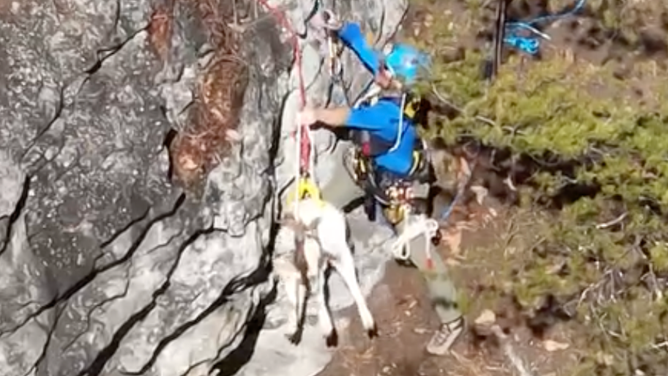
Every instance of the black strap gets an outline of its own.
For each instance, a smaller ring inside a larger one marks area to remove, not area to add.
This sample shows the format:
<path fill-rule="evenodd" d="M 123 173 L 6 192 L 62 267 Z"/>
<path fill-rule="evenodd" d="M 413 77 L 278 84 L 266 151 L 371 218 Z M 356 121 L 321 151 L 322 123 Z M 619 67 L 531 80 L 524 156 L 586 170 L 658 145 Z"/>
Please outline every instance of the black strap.
<path fill-rule="evenodd" d="M 392 148 L 397 141 L 396 139 L 389 141 L 373 135 L 368 131 L 363 130 L 358 133 L 359 137 L 356 143 L 362 148 L 364 155 L 372 158 L 386 153 Z M 419 112 L 421 104 L 421 98 L 415 96 L 409 93 L 406 93 L 405 103 L 402 109 L 404 119 L 407 119 L 414 123 L 413 126 L 417 126 L 415 118 L 419 117 Z M 402 105 L 403 96 L 385 96 L 378 99 L 389 101 L 396 104 L 398 107 Z M 413 148 L 417 150 L 421 149 L 421 140 L 418 138 Z M 405 130 L 403 127 L 397 137 L 402 137 Z"/>
<path fill-rule="evenodd" d="M 418 116 L 422 102 L 421 98 L 410 92 L 407 92 L 402 95 L 394 96 L 388 96 L 382 97 L 378 100 L 386 100 L 391 102 L 395 104 L 400 107 L 402 106 L 402 100 L 404 103 L 401 109 L 403 113 L 403 117 L 412 121 L 415 122 Z M 407 96 L 404 100 L 403 95 Z"/>

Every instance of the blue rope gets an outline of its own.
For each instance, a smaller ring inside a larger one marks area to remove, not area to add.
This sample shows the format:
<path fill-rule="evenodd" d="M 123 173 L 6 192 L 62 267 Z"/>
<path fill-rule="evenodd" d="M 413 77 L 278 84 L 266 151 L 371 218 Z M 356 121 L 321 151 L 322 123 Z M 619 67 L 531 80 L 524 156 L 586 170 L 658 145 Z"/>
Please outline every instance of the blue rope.
<path fill-rule="evenodd" d="M 455 197 L 448 207 L 443 212 L 440 217 L 440 221 L 446 221 L 451 214 L 455 206 L 460 199 L 463 195 L 470 180 L 473 174 L 473 170 L 476 166 L 471 166 L 471 173 L 467 177 L 464 183 L 461 184 Z"/>
<path fill-rule="evenodd" d="M 549 40 L 549 36 L 536 29 L 533 25 L 541 22 L 552 21 L 571 16 L 580 11 L 586 3 L 586 0 L 578 0 L 573 8 L 560 13 L 538 17 L 528 21 L 507 22 L 505 26 L 506 30 L 506 36 L 503 41 L 509 45 L 522 51 L 527 54 L 534 55 L 538 53 L 540 46 L 541 38 Z M 524 36 L 520 35 L 520 30 L 526 30 L 530 32 L 530 36 Z"/>

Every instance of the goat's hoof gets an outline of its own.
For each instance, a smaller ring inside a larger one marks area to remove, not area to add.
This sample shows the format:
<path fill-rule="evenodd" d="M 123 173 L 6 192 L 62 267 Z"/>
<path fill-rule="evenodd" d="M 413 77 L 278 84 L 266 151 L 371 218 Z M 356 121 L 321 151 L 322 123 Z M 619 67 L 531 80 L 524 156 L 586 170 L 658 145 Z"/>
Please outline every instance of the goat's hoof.
<path fill-rule="evenodd" d="M 332 330 L 326 338 L 326 343 L 327 347 L 334 347 L 338 346 L 338 335 L 336 331 L 337 330 Z"/>
<path fill-rule="evenodd" d="M 376 324 L 374 323 L 372 327 L 367 329 L 367 336 L 370 338 L 378 337 L 378 330 Z"/>
<path fill-rule="evenodd" d="M 441 231 L 437 231 L 435 236 L 430 239 L 433 246 L 437 246 L 441 243 L 442 239 L 442 235 Z"/>
<path fill-rule="evenodd" d="M 301 342 L 302 336 L 301 330 L 300 332 L 299 330 L 291 334 L 286 334 L 286 336 L 290 343 L 294 344 L 292 345 L 297 345 Z"/>

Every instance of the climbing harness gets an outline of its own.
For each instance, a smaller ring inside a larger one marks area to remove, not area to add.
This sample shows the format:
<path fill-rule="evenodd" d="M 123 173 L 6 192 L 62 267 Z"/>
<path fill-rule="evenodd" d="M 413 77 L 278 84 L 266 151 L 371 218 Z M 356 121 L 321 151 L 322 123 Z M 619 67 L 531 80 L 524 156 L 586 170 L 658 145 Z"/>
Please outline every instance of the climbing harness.
<path fill-rule="evenodd" d="M 298 213 L 299 209 L 299 202 L 307 195 L 316 200 L 321 200 L 320 192 L 317 186 L 313 180 L 314 162 L 311 157 L 315 152 L 310 129 L 308 125 L 301 124 L 297 124 L 295 151 L 299 159 L 298 163 L 295 170 L 295 180 L 296 186 L 295 199 L 295 212 Z M 289 33 L 298 76 L 298 84 L 300 100 L 300 110 L 304 109 L 306 105 L 306 90 L 301 60 L 302 58 L 297 33 L 283 13 L 273 6 L 269 4 L 267 0 L 257 0 L 260 4 L 268 10 L 274 17 Z M 288 203 L 292 198 L 288 195 Z"/>
<path fill-rule="evenodd" d="M 405 120 L 410 119 L 417 125 L 418 121 L 417 116 L 422 101 L 419 97 L 402 92 L 401 99 L 397 98 L 385 97 L 384 100 L 393 100 L 403 109 L 400 115 L 398 131 L 393 142 L 382 140 L 367 133 L 358 133 L 360 139 L 356 142 L 360 147 L 352 148 L 347 159 L 353 163 L 346 163 L 347 169 L 353 180 L 364 187 L 368 196 L 366 202 L 365 209 L 370 220 L 375 220 L 376 204 L 380 204 L 385 217 L 391 225 L 396 225 L 404 218 L 403 209 L 403 202 L 410 202 L 412 193 L 412 184 L 417 181 L 424 182 L 428 164 L 424 153 L 425 145 L 415 145 L 412 156 L 412 164 L 407 174 L 408 178 L 397 177 L 393 173 L 377 168 L 374 163 L 373 158 L 379 155 L 394 151 L 398 146 L 401 139 Z M 379 100 L 380 92 L 373 98 L 365 97 L 370 106 Z M 358 101 L 357 106 L 361 105 L 362 101 Z"/>
<path fill-rule="evenodd" d="M 408 222 L 400 235 L 393 244 L 391 249 L 395 258 L 404 261 L 408 260 L 411 254 L 410 241 L 421 234 L 425 236 L 426 270 L 433 270 L 433 260 L 431 254 L 431 248 L 434 244 L 431 240 L 439 238 L 439 222 L 433 219 L 426 218 L 423 214 L 415 217 L 409 216 L 410 212 L 410 205 L 405 215 L 405 220 Z M 438 219 L 442 222 L 446 222 L 454 208 L 464 194 L 465 190 L 469 183 L 472 176 L 472 172 L 475 168 L 475 161 L 466 177 L 458 186 L 458 191 L 455 197 Z"/>
<path fill-rule="evenodd" d="M 414 122 L 417 127 L 420 119 L 417 119 L 418 113 L 423 100 L 419 96 L 413 95 L 407 92 L 403 92 L 398 95 L 392 96 L 381 96 L 381 92 L 372 97 L 365 97 L 366 102 L 370 105 L 376 104 L 381 98 L 387 100 L 391 101 L 398 105 L 401 110 L 398 122 L 397 131 L 394 142 L 391 144 L 382 140 L 369 138 L 370 139 L 364 140 L 363 151 L 367 157 L 374 157 L 378 155 L 393 152 L 399 147 L 403 133 L 405 130 L 405 120 L 408 119 Z M 362 105 L 360 101 L 357 106 Z"/>
<path fill-rule="evenodd" d="M 534 18 L 526 21 L 505 22 L 505 31 L 506 37 L 502 40 L 507 44 L 518 49 L 527 54 L 534 55 L 538 53 L 540 46 L 541 38 L 547 40 L 551 40 L 550 36 L 538 30 L 534 25 L 543 22 L 551 22 L 574 15 L 584 7 L 586 0 L 578 0 L 573 8 L 569 10 L 564 10 L 558 13 Z M 521 35 L 522 30 L 528 31 L 528 36 Z"/>
<path fill-rule="evenodd" d="M 411 202 L 413 193 L 410 186 L 394 184 L 386 188 L 385 193 L 389 199 L 383 211 L 383 213 L 386 219 L 391 225 L 395 225 L 401 222 L 405 218 L 411 207 Z"/>
<path fill-rule="evenodd" d="M 413 150 L 413 164 L 408 174 L 411 178 L 410 181 L 401 181 L 390 183 L 388 187 L 378 186 L 376 173 L 372 163 L 372 158 L 376 155 L 394 151 L 398 147 L 404 128 L 405 119 L 416 120 L 421 102 L 421 98 L 403 92 L 399 103 L 402 109 L 400 116 L 398 130 L 395 141 L 392 145 L 371 146 L 374 140 L 369 140 L 367 144 L 362 144 L 362 149 L 353 149 L 353 158 L 354 168 L 350 171 L 354 180 L 360 182 L 366 182 L 368 188 L 376 188 L 372 191 L 373 197 L 372 206 L 367 209 L 367 214 L 375 213 L 376 205 L 381 205 L 384 218 L 395 228 L 403 221 L 404 225 L 398 237 L 391 247 L 392 253 L 396 259 L 405 261 L 410 257 L 411 251 L 410 241 L 421 234 L 425 239 L 427 270 L 433 270 L 433 260 L 431 255 L 432 239 L 438 235 L 438 222 L 433 219 L 428 219 L 422 214 L 413 215 L 413 202 L 412 181 L 421 180 L 418 175 L 428 161 L 420 150 Z M 365 102 L 372 104 L 379 100 L 383 91 L 372 87 L 369 93 L 358 100 L 356 107 Z"/>

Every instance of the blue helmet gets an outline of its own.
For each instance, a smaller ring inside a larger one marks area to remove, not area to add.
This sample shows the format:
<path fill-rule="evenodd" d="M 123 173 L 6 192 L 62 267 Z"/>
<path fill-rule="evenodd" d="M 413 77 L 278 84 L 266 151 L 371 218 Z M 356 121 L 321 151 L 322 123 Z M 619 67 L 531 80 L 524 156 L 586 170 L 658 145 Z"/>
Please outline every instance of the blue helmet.
<path fill-rule="evenodd" d="M 389 51 L 385 55 L 385 65 L 395 78 L 399 78 L 406 85 L 411 85 L 417 80 L 420 69 L 429 71 L 431 63 L 429 56 L 413 47 L 405 44 L 395 44 L 388 47 Z"/>

